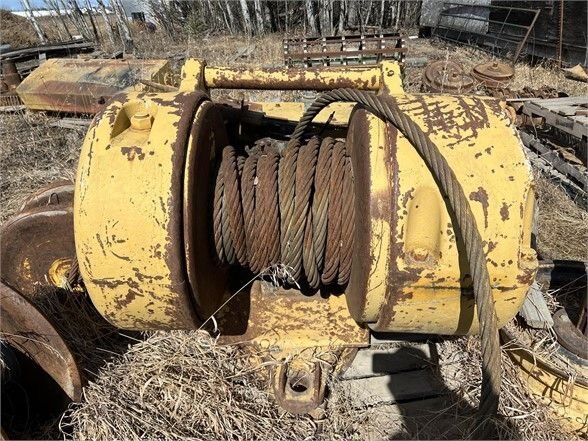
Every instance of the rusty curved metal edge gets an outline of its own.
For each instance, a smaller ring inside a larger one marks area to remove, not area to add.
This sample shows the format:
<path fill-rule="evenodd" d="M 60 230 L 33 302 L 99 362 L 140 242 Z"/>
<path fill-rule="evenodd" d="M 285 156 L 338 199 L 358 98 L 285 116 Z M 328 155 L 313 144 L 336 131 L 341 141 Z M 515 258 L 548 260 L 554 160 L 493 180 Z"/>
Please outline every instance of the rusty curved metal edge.
<path fill-rule="evenodd" d="M 521 379 L 527 383 L 530 392 L 545 400 L 553 411 L 567 420 L 573 429 L 582 432 L 588 428 L 588 381 L 583 378 L 575 378 L 570 382 L 570 375 L 547 360 L 537 356 L 531 349 L 519 343 L 510 332 L 503 328 L 500 332 L 501 343 L 512 361 L 519 367 Z"/>
<path fill-rule="evenodd" d="M 71 351 L 56 329 L 40 311 L 24 297 L 4 283 L 0 283 L 0 310 L 2 317 L 0 324 L 1 337 L 12 347 L 31 359 L 55 381 L 72 401 L 76 401 L 81 398 L 82 382 L 79 369 Z"/>
<path fill-rule="evenodd" d="M 66 277 L 75 255 L 72 204 L 68 207 L 57 205 L 42 206 L 20 213 L 5 224 L 1 231 L 0 251 L 2 258 L 0 265 L 0 279 L 27 297 L 34 295 L 39 288 L 60 286 L 60 279 Z"/>
<path fill-rule="evenodd" d="M 71 207 L 73 206 L 74 184 L 71 180 L 57 180 L 39 189 L 29 196 L 22 205 L 19 211 L 20 212 L 28 211 L 36 208 L 49 206 L 62 205 Z"/>
<path fill-rule="evenodd" d="M 581 332 L 571 321 L 564 309 L 561 309 L 553 315 L 554 325 L 554 330 L 557 336 L 558 342 L 566 349 L 587 362 L 588 364 L 588 337 L 584 336 Z"/>

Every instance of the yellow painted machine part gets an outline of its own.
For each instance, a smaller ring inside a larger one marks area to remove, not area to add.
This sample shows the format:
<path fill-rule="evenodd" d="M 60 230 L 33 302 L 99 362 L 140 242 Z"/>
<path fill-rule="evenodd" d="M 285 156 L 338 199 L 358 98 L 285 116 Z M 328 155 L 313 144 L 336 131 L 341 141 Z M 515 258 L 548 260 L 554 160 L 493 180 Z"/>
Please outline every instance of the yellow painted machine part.
<path fill-rule="evenodd" d="M 400 67 L 397 62 L 385 61 L 376 66 L 324 67 L 317 69 L 260 68 L 248 68 L 207 66 L 204 61 L 195 59 L 188 59 L 182 68 L 180 90 L 184 91 L 205 90 L 212 88 L 240 89 L 281 90 L 330 90 L 338 88 L 352 88 L 375 91 L 379 91 L 391 94 L 403 93 Z"/>
<path fill-rule="evenodd" d="M 177 222 L 177 199 L 182 200 L 181 175 L 184 164 L 177 157 L 185 154 L 188 138 L 178 142 L 179 123 L 193 118 L 196 111 L 185 110 L 181 93 L 132 94 L 113 103 L 95 119 L 83 145 L 75 198 L 75 234 L 82 275 L 97 309 L 118 327 L 134 329 L 198 327 L 192 300 L 184 278 L 183 257 L 169 258 L 178 248 L 183 253 L 182 237 L 169 234 Z M 365 306 L 351 312 L 354 319 L 380 331 L 450 334 L 476 333 L 478 329 L 471 284 L 460 243 L 456 239 L 454 224 L 430 171 L 404 136 L 370 115 L 362 153 L 369 153 L 369 199 L 379 216 L 371 216 Z M 399 103 L 442 150 L 469 198 L 486 250 L 499 320 L 503 324 L 519 310 L 537 268 L 536 255 L 529 245 L 534 201 L 531 172 L 512 124 L 496 100 L 465 97 L 402 94 L 398 65 L 389 62 L 375 68 L 379 73 L 379 93 L 394 93 Z M 188 60 L 183 71 L 182 90 L 201 90 L 221 84 L 218 70 L 211 70 L 197 60 Z M 303 113 L 302 105 L 290 103 L 251 103 L 269 115 L 296 122 Z M 338 121 L 351 113 L 352 104 L 340 104 L 334 107 Z M 325 69 L 316 81 L 332 85 L 332 69 Z M 299 324 L 281 323 L 288 335 Z M 258 75 L 276 75 L 263 69 Z M 360 71 L 369 80 L 368 69 Z"/>
<path fill-rule="evenodd" d="M 574 430 L 584 434 L 588 434 L 588 385 L 574 378 L 543 359 L 538 357 L 529 349 L 515 345 L 505 346 L 506 351 L 515 364 L 519 367 L 519 373 L 522 379 L 528 386 L 532 393 L 539 397 Z M 588 374 L 588 369 L 583 367 L 585 379 Z"/>
<path fill-rule="evenodd" d="M 534 206 L 532 174 L 514 127 L 496 100 L 487 100 L 474 97 L 457 97 L 434 95 L 403 95 L 397 97 L 400 106 L 423 130 L 441 150 L 462 186 L 468 198 L 484 243 L 500 327 L 513 317 L 520 308 L 537 269 L 536 253 L 529 246 Z M 390 159 L 385 161 L 388 173 L 380 172 L 382 159 L 376 149 L 371 150 L 371 167 L 378 174 L 372 178 L 373 194 L 388 186 L 392 193 L 392 213 L 382 231 L 390 230 L 391 253 L 382 252 L 379 247 L 382 242 L 376 239 L 372 245 L 374 253 L 378 250 L 370 272 L 370 285 L 377 286 L 385 279 L 387 301 L 381 304 L 377 320 L 371 327 L 379 331 L 461 334 L 478 332 L 478 325 L 463 245 L 456 238 L 455 225 L 431 173 L 414 148 L 402 134 L 396 132 L 389 142 Z M 374 134 L 382 130 L 380 121 L 372 123 L 370 130 Z"/>
<path fill-rule="evenodd" d="M 93 303 L 105 318 L 118 327 L 127 329 L 182 328 L 193 328 L 197 325 L 181 268 L 183 248 L 178 235 L 174 235 L 181 216 L 181 185 L 183 162 L 178 167 L 178 155 L 185 146 L 194 115 L 194 106 L 184 94 L 170 93 L 129 94 L 120 101 L 113 101 L 102 114 L 97 116 L 87 135 L 82 148 L 76 183 L 74 206 L 74 224 L 76 248 L 82 276 Z M 187 123 L 185 139 L 179 139 L 182 122 Z"/>

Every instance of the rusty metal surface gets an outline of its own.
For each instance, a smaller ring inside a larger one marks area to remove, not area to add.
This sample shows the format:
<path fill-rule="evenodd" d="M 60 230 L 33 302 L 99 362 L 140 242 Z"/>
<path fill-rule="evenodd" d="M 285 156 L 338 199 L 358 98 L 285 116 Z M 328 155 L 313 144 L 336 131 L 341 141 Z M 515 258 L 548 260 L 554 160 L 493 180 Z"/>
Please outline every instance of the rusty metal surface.
<path fill-rule="evenodd" d="M 228 143 L 226 131 L 218 106 L 206 101 L 199 108 L 194 119 L 187 151 L 184 181 L 183 210 L 183 235 L 187 274 L 198 315 L 202 321 L 209 317 L 219 306 L 225 291 L 227 276 L 226 268 L 219 266 L 210 253 L 210 234 L 209 221 L 211 214 L 210 187 L 216 162 L 220 160 L 221 151 Z"/>
<path fill-rule="evenodd" d="M 72 401 L 78 401 L 81 397 L 81 376 L 75 360 L 70 350 L 55 328 L 51 324 L 43 314 L 21 295 L 3 283 L 0 283 L 0 308 L 2 319 L 0 323 L 1 338 L 10 346 L 21 352 L 47 373 L 61 388 Z"/>
<path fill-rule="evenodd" d="M 564 309 L 560 309 L 553 316 L 554 323 L 553 328 L 557 336 L 558 342 L 566 349 L 581 358 L 588 361 L 588 337 L 583 334 L 572 322 Z"/>
<path fill-rule="evenodd" d="M 67 207 L 72 207 L 73 203 L 74 187 L 74 183 L 69 180 L 58 180 L 36 191 L 28 197 L 20 208 L 19 212 L 22 212 L 49 206 L 54 207 L 58 206 Z"/>
<path fill-rule="evenodd" d="M 369 339 L 368 331 L 357 324 L 349 315 L 344 295 L 323 293 L 323 295 L 308 296 L 295 289 L 274 288 L 265 282 L 256 281 L 252 284 L 250 292 L 233 298 L 226 306 L 221 309 L 216 317 L 220 334 L 218 341 L 222 344 L 231 344 L 239 342 L 253 343 L 269 350 L 276 359 L 306 348 L 325 348 L 364 347 L 368 345 Z"/>
<path fill-rule="evenodd" d="M 187 93 L 135 93 L 119 95 L 94 121 L 85 139 L 80 156 L 74 201 L 75 213 L 75 243 L 79 256 L 80 272 L 92 301 L 99 312 L 114 325 L 126 329 L 193 329 L 199 327 L 187 274 L 183 234 L 184 185 L 186 153 L 196 110 L 208 98 L 201 92 Z"/>
<path fill-rule="evenodd" d="M 305 362 L 299 359 L 295 359 L 294 361 L 281 364 L 275 368 L 272 377 L 272 384 L 274 395 L 278 404 L 284 409 L 294 414 L 300 415 L 310 413 L 324 402 L 327 377 L 328 372 L 325 368 L 321 368 L 321 363 L 317 362 Z"/>
<path fill-rule="evenodd" d="M 319 65 L 327 66 L 334 65 L 355 65 L 376 64 L 385 59 L 390 59 L 403 62 L 406 51 L 404 39 L 397 33 L 382 33 L 378 34 L 361 34 L 321 37 L 287 38 L 283 40 L 285 66 L 290 68 L 298 66 L 311 67 Z"/>
<path fill-rule="evenodd" d="M 500 335 L 504 350 L 519 369 L 519 375 L 532 394 L 541 399 L 555 413 L 562 418 L 562 423 L 568 423 L 573 429 L 585 434 L 588 414 L 588 382 L 585 375 L 570 375 L 570 369 L 577 372 L 586 372 L 586 368 L 579 365 L 570 360 L 568 369 L 561 369 L 558 364 L 537 355 L 536 350 L 523 344 L 515 338 L 514 334 L 510 333 L 505 327 L 500 330 Z"/>
<path fill-rule="evenodd" d="M 471 72 L 472 77 L 478 81 L 482 85 L 488 88 L 502 88 L 507 87 L 515 75 L 514 66 L 504 63 L 492 61 L 492 62 L 481 63 L 474 66 Z"/>
<path fill-rule="evenodd" d="M 438 60 L 427 65 L 423 73 L 423 85 L 424 91 L 439 93 L 466 93 L 472 89 L 474 84 L 473 79 L 466 74 L 460 64 L 452 61 Z"/>
<path fill-rule="evenodd" d="M 164 60 L 137 60 L 133 59 L 121 60 L 96 59 L 90 60 L 66 59 L 51 59 L 44 63 L 23 81 L 17 88 L 17 92 L 26 107 L 31 110 L 43 110 L 61 112 L 91 114 L 99 112 L 114 95 L 124 91 L 141 90 L 144 86 L 139 83 L 141 79 L 163 82 L 165 76 L 169 70 L 168 62 Z"/>
<path fill-rule="evenodd" d="M 12 60 L 1 60 L 1 68 L 2 80 L 11 90 L 17 87 L 21 82 L 21 78 L 16 67 L 16 63 Z"/>
<path fill-rule="evenodd" d="M 52 204 L 51 196 L 45 196 L 49 204 L 33 205 L 44 199 L 35 197 L 31 201 L 31 208 L 18 214 L 4 225 L 1 231 L 1 237 L 0 250 L 2 257 L 0 264 L 0 279 L 27 297 L 32 296 L 40 289 L 50 287 L 63 287 L 75 255 L 73 227 L 73 216 L 70 192 L 69 196 L 69 204 Z"/>

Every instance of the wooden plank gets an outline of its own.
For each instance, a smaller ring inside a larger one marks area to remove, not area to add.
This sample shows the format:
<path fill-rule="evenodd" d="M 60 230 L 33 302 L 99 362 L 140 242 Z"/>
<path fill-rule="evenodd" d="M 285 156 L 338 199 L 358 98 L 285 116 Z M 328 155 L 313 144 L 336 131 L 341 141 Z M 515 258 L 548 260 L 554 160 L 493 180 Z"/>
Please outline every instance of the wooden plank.
<path fill-rule="evenodd" d="M 575 117 L 563 116 L 544 107 L 542 107 L 542 103 L 538 101 L 530 101 L 523 104 L 523 113 L 530 116 L 539 116 L 545 119 L 545 123 L 581 139 L 588 136 L 588 125 L 584 124 L 583 116 Z"/>
<path fill-rule="evenodd" d="M 541 106 L 546 108 L 550 108 L 554 106 L 565 105 L 577 105 L 588 104 L 588 97 L 584 96 L 575 96 L 571 97 L 553 98 L 541 99 L 537 99 L 534 101 Z"/>
<path fill-rule="evenodd" d="M 556 108 L 552 110 L 560 115 L 565 116 L 575 117 L 576 113 L 582 107 L 576 106 L 564 105 L 566 106 L 561 106 Z"/>
<path fill-rule="evenodd" d="M 364 349 L 360 350 L 351 365 L 343 375 L 342 379 L 349 379 L 366 378 L 405 371 L 421 369 L 432 365 L 431 349 L 429 344 L 420 344 L 422 345 L 387 348 Z"/>
<path fill-rule="evenodd" d="M 529 291 L 519 314 L 525 321 L 528 326 L 538 329 L 547 329 L 552 327 L 554 323 L 550 312 L 547 306 L 541 290 L 537 282 L 534 282 Z"/>
<path fill-rule="evenodd" d="M 442 381 L 429 369 L 422 369 L 424 370 L 413 371 L 376 377 L 343 381 L 340 384 L 341 393 L 345 393 L 354 398 L 352 406 L 357 407 L 371 406 L 383 404 L 395 404 L 393 403 L 436 397 L 448 392 Z"/>
<path fill-rule="evenodd" d="M 559 158 L 556 152 L 552 150 L 548 147 L 541 143 L 534 137 L 524 132 L 519 132 L 521 139 L 526 147 L 533 149 L 539 152 L 542 159 L 548 162 L 557 170 L 564 175 L 569 176 L 576 180 L 584 191 L 588 191 L 588 176 L 577 168 L 563 160 Z"/>
<path fill-rule="evenodd" d="M 0 106 L 0 113 L 10 113 L 23 111 L 25 110 L 25 106 L 23 105 L 16 105 L 12 106 Z"/>

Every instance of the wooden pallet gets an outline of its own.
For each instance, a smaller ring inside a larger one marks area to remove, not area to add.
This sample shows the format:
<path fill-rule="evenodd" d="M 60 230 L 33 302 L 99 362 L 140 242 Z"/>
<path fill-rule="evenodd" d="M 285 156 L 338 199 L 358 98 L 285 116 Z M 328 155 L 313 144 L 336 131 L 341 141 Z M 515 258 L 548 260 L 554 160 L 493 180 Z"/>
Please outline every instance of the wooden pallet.
<path fill-rule="evenodd" d="M 588 138 L 588 96 L 572 97 L 546 99 L 538 99 L 525 102 L 523 106 L 523 113 L 532 117 L 541 117 L 545 119 L 545 123 L 573 136 L 581 140 Z"/>
<path fill-rule="evenodd" d="M 389 334 L 371 335 L 371 347 L 359 350 L 353 362 L 338 382 L 332 393 L 336 401 L 346 396 L 345 405 L 364 415 L 371 423 L 362 426 L 360 439 L 379 440 L 399 436 L 403 439 L 409 439 L 419 434 L 434 438 L 447 435 L 451 438 L 457 436 L 454 432 L 455 419 L 444 417 L 440 411 L 455 405 L 455 395 L 447 387 L 438 370 L 437 344 L 432 340 L 426 340 L 428 336 Z"/>

